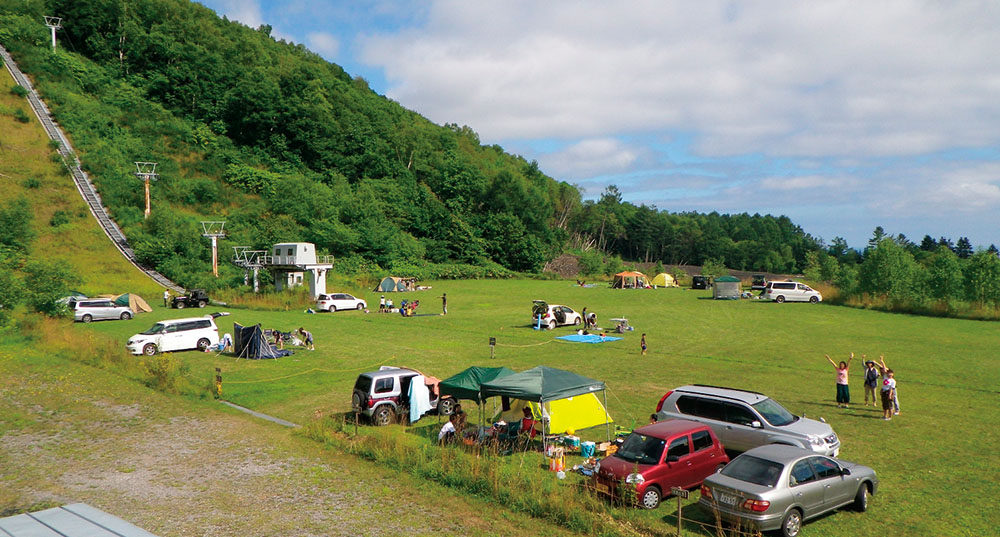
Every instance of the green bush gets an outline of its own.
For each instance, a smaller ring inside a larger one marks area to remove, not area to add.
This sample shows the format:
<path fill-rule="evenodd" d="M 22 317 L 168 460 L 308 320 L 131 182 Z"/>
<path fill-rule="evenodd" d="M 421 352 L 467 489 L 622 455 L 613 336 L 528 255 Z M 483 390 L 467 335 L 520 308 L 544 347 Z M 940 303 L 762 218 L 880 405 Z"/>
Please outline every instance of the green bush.
<path fill-rule="evenodd" d="M 22 108 L 17 108 L 14 112 L 14 118 L 18 121 L 22 123 L 30 123 L 30 117 Z"/>
<path fill-rule="evenodd" d="M 40 188 L 41 184 L 40 180 L 36 178 L 32 177 L 33 178 L 28 178 L 22 181 L 21 184 L 24 188 L 31 189 L 36 189 Z"/>
<path fill-rule="evenodd" d="M 72 287 L 79 283 L 79 278 L 71 272 L 68 266 L 57 261 L 33 261 L 26 264 L 23 271 L 26 294 L 26 301 L 33 311 L 53 316 L 61 316 L 68 313 L 67 306 L 56 301 L 68 295 Z"/>
<path fill-rule="evenodd" d="M 53 213 L 49 223 L 51 227 L 57 227 L 61 225 L 69 223 L 71 220 L 71 215 L 68 211 L 58 210 Z"/>
<path fill-rule="evenodd" d="M 27 89 L 20 85 L 15 85 L 10 89 L 10 93 L 19 97 L 27 97 L 28 93 L 29 93 Z"/>

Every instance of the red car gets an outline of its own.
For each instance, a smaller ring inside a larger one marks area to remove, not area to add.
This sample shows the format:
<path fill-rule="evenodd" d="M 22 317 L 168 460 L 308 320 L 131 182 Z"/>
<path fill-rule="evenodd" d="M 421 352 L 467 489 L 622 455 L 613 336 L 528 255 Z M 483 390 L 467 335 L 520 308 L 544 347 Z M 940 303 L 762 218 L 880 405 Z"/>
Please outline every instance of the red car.
<path fill-rule="evenodd" d="M 599 493 L 615 498 L 621 496 L 620 488 L 625 484 L 635 486 L 637 503 L 648 510 L 658 506 L 662 497 L 669 494 L 672 487 L 691 489 L 699 486 L 705 478 L 723 468 L 729 461 L 722 444 L 708 426 L 690 420 L 668 420 L 638 428 L 630 434 L 616 453 L 600 461 L 595 470 L 593 485 Z"/>

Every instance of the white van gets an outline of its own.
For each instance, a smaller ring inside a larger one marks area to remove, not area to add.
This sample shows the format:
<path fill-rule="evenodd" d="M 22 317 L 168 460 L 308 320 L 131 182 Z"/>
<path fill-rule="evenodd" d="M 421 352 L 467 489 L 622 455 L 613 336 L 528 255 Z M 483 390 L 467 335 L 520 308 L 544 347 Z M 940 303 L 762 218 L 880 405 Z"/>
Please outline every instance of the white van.
<path fill-rule="evenodd" d="M 766 298 L 774 301 L 780 303 L 787 301 L 799 301 L 817 303 L 822 300 L 821 293 L 802 283 L 791 281 L 769 281 L 766 285 Z"/>
<path fill-rule="evenodd" d="M 203 351 L 219 342 L 218 329 L 212 316 L 163 320 L 155 324 L 146 331 L 132 336 L 127 343 L 128 350 L 133 354 L 143 354 L 151 356 L 159 352 L 168 352 L 182 350 L 196 349 Z"/>

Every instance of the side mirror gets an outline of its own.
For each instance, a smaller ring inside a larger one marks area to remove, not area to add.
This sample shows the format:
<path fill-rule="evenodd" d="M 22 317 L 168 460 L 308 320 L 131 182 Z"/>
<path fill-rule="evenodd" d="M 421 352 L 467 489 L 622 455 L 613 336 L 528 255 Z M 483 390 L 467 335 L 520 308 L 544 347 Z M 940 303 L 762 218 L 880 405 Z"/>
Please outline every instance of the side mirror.
<path fill-rule="evenodd" d="M 756 420 L 755 420 L 750 423 L 752 428 L 758 429 L 762 428 L 762 424 L 760 421 Z"/>
<path fill-rule="evenodd" d="M 668 456 L 666 460 L 666 462 L 670 463 L 673 462 L 677 462 L 679 459 L 679 457 L 677 456 Z"/>
<path fill-rule="evenodd" d="M 851 475 L 851 472 L 849 468 L 843 467 L 845 468 L 841 468 L 841 475 L 843 476 L 847 476 Z"/>

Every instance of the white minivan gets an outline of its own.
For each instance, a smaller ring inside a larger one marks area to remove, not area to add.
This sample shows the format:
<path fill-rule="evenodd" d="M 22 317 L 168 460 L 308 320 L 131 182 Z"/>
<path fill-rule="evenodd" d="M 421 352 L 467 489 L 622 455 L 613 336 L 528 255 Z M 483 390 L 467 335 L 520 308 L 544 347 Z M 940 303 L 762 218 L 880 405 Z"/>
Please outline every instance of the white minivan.
<path fill-rule="evenodd" d="M 130 338 L 127 343 L 128 350 L 133 354 L 143 354 L 151 356 L 159 352 L 167 352 L 194 349 L 204 351 L 209 347 L 218 344 L 219 338 L 218 329 L 212 316 L 203 317 L 160 320 L 149 329 Z"/>
<path fill-rule="evenodd" d="M 821 293 L 802 283 L 791 281 L 769 281 L 766 285 L 766 298 L 774 301 L 780 303 L 787 301 L 799 301 L 817 303 L 822 300 Z"/>

